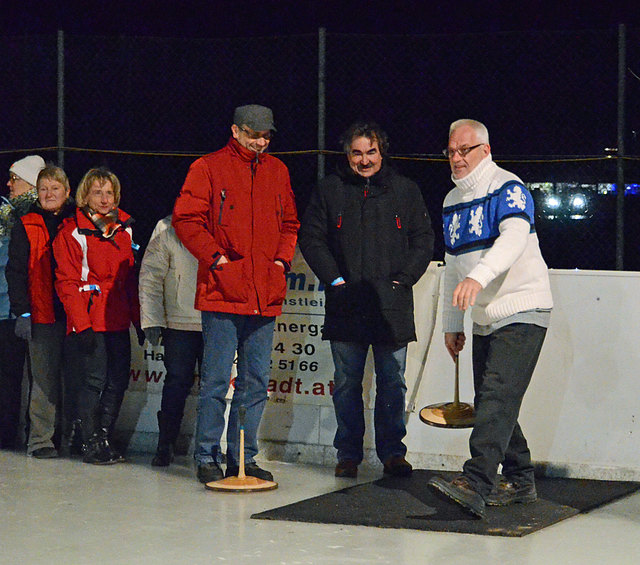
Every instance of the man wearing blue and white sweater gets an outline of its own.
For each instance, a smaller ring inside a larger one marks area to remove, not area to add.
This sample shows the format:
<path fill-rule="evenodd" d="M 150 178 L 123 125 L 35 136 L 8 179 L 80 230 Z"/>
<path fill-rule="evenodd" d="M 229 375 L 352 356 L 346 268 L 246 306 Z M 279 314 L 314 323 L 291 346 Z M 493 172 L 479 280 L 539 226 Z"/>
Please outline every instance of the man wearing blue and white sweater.
<path fill-rule="evenodd" d="M 538 358 L 550 320 L 552 301 L 547 267 L 542 257 L 534 225 L 534 206 L 532 196 L 517 176 L 497 166 L 492 160 L 488 131 L 482 123 L 464 118 L 451 124 L 448 147 L 443 152 L 448 157 L 455 186 L 445 198 L 443 212 L 445 248 L 444 309 L 443 320 L 446 348 L 454 360 L 465 345 L 464 322 L 465 311 L 470 308 L 473 322 L 473 360 L 476 418 L 470 441 L 471 458 L 465 462 L 462 473 L 450 482 L 437 476 L 429 484 L 474 515 L 484 517 L 485 505 L 502 506 L 518 502 L 533 502 L 537 497 L 530 452 L 518 421 L 519 410 Z M 502 476 L 497 475 L 502 464 Z"/>

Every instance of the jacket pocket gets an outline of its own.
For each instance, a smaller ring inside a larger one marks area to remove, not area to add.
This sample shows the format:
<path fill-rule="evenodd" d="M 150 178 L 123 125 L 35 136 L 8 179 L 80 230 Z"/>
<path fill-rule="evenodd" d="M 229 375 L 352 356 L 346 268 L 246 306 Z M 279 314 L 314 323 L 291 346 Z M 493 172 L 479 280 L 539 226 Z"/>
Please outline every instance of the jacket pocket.
<path fill-rule="evenodd" d="M 223 264 L 211 271 L 210 280 L 212 283 L 212 298 L 215 300 L 221 300 L 227 302 L 247 302 L 248 298 L 248 291 L 247 278 L 245 272 L 246 259 L 242 259 Z"/>
<path fill-rule="evenodd" d="M 325 300 L 326 298 L 325 309 L 326 315 L 338 317 L 347 317 L 353 314 L 357 309 L 353 298 L 354 294 L 351 282 L 336 286 L 327 286 L 325 289 Z"/>
<path fill-rule="evenodd" d="M 189 277 L 185 275 L 177 274 L 171 284 L 175 284 L 175 288 L 165 287 L 168 301 L 173 300 L 177 308 L 186 314 L 191 313 L 194 308 L 194 300 L 196 288 L 194 276 Z"/>
<path fill-rule="evenodd" d="M 226 202 L 227 196 L 227 192 L 225 188 L 220 191 L 220 201 L 218 213 L 218 218 L 217 225 L 227 225 L 229 224 L 227 216 L 227 210 L 229 206 Z"/>
<path fill-rule="evenodd" d="M 375 282 L 374 286 L 377 294 L 381 311 L 398 311 L 402 312 L 411 311 L 413 306 L 413 292 L 412 288 L 402 284 L 397 284 L 385 279 L 380 279 Z"/>
<path fill-rule="evenodd" d="M 268 278 L 268 283 L 267 287 L 268 291 L 267 295 L 268 297 L 267 302 L 268 306 L 281 305 L 283 302 L 287 291 L 286 284 L 286 279 L 283 268 L 270 261 L 267 268 Z"/>

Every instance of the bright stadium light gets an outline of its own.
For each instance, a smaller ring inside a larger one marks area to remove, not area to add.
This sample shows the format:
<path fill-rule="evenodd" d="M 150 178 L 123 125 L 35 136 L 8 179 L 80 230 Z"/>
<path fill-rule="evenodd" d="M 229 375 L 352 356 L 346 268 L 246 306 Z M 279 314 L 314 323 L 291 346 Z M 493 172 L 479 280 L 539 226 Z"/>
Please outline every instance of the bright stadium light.
<path fill-rule="evenodd" d="M 575 194 L 570 201 L 570 205 L 573 210 L 585 210 L 587 203 L 586 198 L 581 194 Z"/>
<path fill-rule="evenodd" d="M 546 198 L 545 203 L 549 209 L 557 209 L 561 206 L 561 201 L 559 197 L 555 195 L 548 195 Z"/>
<path fill-rule="evenodd" d="M 573 220 L 581 220 L 587 218 L 586 214 L 588 205 L 587 197 L 583 194 L 574 194 L 571 198 L 569 203 L 569 207 L 571 211 L 569 218 Z"/>

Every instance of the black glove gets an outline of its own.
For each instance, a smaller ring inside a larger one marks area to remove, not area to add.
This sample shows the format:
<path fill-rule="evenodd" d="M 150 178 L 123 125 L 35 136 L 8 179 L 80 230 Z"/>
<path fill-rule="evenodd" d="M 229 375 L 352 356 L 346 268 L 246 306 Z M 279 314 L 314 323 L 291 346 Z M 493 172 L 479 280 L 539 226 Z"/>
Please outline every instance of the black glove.
<path fill-rule="evenodd" d="M 93 329 L 90 327 L 81 332 L 77 333 L 76 332 L 78 348 L 81 352 L 86 354 L 90 354 L 94 352 L 97 346 L 97 341 L 95 333 Z"/>
<path fill-rule="evenodd" d="M 150 345 L 155 346 L 159 345 L 162 336 L 161 333 L 162 328 L 157 326 L 152 327 L 144 328 L 144 335 L 146 339 Z"/>
<path fill-rule="evenodd" d="M 134 326 L 136 332 L 138 344 L 142 347 L 144 344 L 145 338 L 145 334 L 141 327 L 137 326 Z"/>
<path fill-rule="evenodd" d="M 30 341 L 32 336 L 32 328 L 31 315 L 27 316 L 21 316 L 16 319 L 15 327 L 14 332 L 17 337 L 25 340 Z"/>

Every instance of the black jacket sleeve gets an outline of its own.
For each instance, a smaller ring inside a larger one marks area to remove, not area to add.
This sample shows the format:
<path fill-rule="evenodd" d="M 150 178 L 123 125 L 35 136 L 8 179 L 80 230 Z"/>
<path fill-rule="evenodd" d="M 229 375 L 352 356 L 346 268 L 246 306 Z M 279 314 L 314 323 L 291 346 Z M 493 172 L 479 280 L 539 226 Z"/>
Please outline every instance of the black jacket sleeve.
<path fill-rule="evenodd" d="M 434 235 L 429 214 L 419 187 L 410 180 L 407 184 L 407 191 L 405 197 L 405 216 L 407 224 L 407 236 L 409 248 L 408 261 L 401 271 L 395 274 L 393 278 L 402 284 L 409 286 L 413 286 L 425 272 L 433 255 Z"/>
<path fill-rule="evenodd" d="M 328 208 L 326 200 L 323 196 L 322 184 L 313 193 L 304 214 L 298 236 L 298 244 L 306 262 L 322 283 L 328 286 L 337 278 L 341 276 L 337 263 L 333 255 L 329 244 L 328 221 Z"/>
<path fill-rule="evenodd" d="M 28 286 L 29 278 L 28 274 L 29 266 L 30 245 L 24 225 L 20 220 L 17 220 L 11 232 L 8 254 L 8 262 L 6 268 L 6 277 L 8 285 L 8 291 L 11 311 L 14 315 L 18 316 L 31 311 L 31 307 Z"/>

